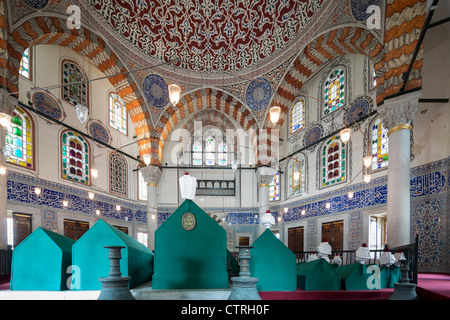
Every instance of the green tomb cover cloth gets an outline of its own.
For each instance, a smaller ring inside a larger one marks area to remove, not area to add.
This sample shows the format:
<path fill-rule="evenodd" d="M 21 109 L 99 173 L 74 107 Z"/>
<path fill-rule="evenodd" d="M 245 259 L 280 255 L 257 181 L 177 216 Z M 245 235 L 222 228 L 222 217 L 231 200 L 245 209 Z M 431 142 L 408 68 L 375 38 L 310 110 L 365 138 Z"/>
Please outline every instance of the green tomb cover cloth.
<path fill-rule="evenodd" d="M 367 267 L 369 266 L 358 263 L 354 263 L 336 268 L 336 272 L 340 275 L 341 279 L 341 286 L 343 290 L 347 290 L 351 291 L 358 290 L 371 290 L 368 285 L 367 280 L 368 282 L 369 277 L 373 275 L 373 272 L 368 272 Z M 386 282 L 385 274 L 384 276 L 380 271 L 380 283 Z"/>
<path fill-rule="evenodd" d="M 152 282 L 152 289 L 229 289 L 227 268 L 226 231 L 202 209 L 191 200 L 186 199 L 177 209 L 155 232 L 155 249 L 154 272 Z"/>
<path fill-rule="evenodd" d="M 401 275 L 399 266 L 393 265 L 392 264 L 389 268 L 390 271 L 389 278 L 388 288 L 394 288 L 394 284 L 399 282 Z"/>
<path fill-rule="evenodd" d="M 72 246 L 75 241 L 69 238 L 45 229 L 39 227 L 34 231 L 16 247 L 13 251 L 11 270 L 11 290 L 29 290 L 56 291 L 67 290 L 67 280 L 71 274 L 66 272 L 68 268 L 72 263 Z"/>
<path fill-rule="evenodd" d="M 287 246 L 276 237 L 270 229 L 266 229 L 252 244 L 253 248 L 250 251 L 251 256 L 250 261 L 250 272 L 252 277 L 258 278 L 257 287 L 257 291 L 296 291 L 297 287 L 296 256 Z"/>
<path fill-rule="evenodd" d="M 297 286 L 301 289 L 307 291 L 331 291 L 340 290 L 340 279 L 339 275 L 335 271 L 337 268 L 332 267 L 325 259 L 321 258 L 310 262 L 305 262 L 297 264 Z"/>
<path fill-rule="evenodd" d="M 101 290 L 101 283 L 98 278 L 107 277 L 110 269 L 110 259 L 108 258 L 109 250 L 104 246 L 125 246 L 121 251 L 120 270 L 123 277 L 130 276 L 129 288 L 134 288 L 147 282 L 151 281 L 151 277 L 153 272 L 153 262 L 154 256 L 150 249 L 130 236 L 102 220 L 98 220 L 73 246 L 72 251 L 72 255 L 73 263 L 76 267 L 73 272 L 74 285 L 72 289 L 77 290 Z"/>

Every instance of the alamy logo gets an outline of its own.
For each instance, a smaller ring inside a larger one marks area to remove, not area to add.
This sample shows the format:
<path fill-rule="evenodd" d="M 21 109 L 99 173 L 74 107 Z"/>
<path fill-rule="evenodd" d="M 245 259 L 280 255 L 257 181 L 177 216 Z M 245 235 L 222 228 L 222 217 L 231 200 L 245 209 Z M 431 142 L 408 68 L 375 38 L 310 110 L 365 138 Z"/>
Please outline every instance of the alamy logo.
<path fill-rule="evenodd" d="M 368 28 L 371 29 L 381 29 L 381 10 L 379 6 L 375 5 L 371 5 L 367 7 L 366 13 L 371 14 L 369 18 L 367 19 L 366 23 Z"/>
<path fill-rule="evenodd" d="M 71 5 L 67 7 L 66 13 L 71 14 L 68 18 L 67 21 L 67 27 L 70 29 L 81 29 L 81 12 L 80 8 L 76 5 Z"/>

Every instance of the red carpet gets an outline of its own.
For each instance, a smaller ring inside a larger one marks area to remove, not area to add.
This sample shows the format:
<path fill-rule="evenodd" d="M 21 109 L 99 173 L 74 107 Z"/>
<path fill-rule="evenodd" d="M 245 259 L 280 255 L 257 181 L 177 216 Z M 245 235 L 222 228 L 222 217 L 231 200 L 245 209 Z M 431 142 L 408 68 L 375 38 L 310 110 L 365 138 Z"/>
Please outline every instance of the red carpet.
<path fill-rule="evenodd" d="M 389 288 L 387 289 L 375 290 L 353 291 L 347 291 L 343 290 L 339 291 L 306 291 L 300 290 L 288 292 L 258 292 L 262 300 L 387 300 L 393 293 L 394 289 Z"/>
<path fill-rule="evenodd" d="M 10 288 L 10 279 L 8 275 L 8 277 L 4 276 L 0 276 L 0 290 L 9 290 Z"/>
<path fill-rule="evenodd" d="M 426 300 L 450 300 L 450 275 L 447 274 L 418 273 L 418 283 L 416 291 L 420 298 Z"/>

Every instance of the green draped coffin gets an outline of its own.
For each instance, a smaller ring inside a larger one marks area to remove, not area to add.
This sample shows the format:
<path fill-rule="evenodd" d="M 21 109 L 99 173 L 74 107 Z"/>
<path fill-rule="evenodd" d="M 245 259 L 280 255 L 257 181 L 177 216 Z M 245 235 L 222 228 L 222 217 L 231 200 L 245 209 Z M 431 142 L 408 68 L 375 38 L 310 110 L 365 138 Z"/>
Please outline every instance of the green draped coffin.
<path fill-rule="evenodd" d="M 383 283 L 386 283 L 386 272 L 380 272 L 380 287 L 377 288 L 375 285 L 374 272 L 376 271 L 368 269 L 371 265 L 366 265 L 358 263 L 354 263 L 336 268 L 336 272 L 340 275 L 341 279 L 341 286 L 342 290 L 368 290 L 379 289 Z"/>
<path fill-rule="evenodd" d="M 67 274 L 68 268 L 72 263 L 72 246 L 75 241 L 71 239 L 61 235 L 39 227 L 18 245 L 13 251 L 11 270 L 11 281 L 10 286 L 11 290 L 31 290 L 54 291 L 67 290 L 67 280 L 70 275 L 70 270 Z"/>
<path fill-rule="evenodd" d="M 107 277 L 110 269 L 110 261 L 108 257 L 109 250 L 103 247 L 108 246 L 123 246 L 126 248 L 121 249 L 121 257 L 120 265 L 122 276 L 130 276 L 129 288 L 133 288 L 150 281 L 153 271 L 153 262 L 154 256 L 150 249 L 133 238 L 102 220 L 98 220 L 73 246 L 72 251 L 72 260 L 77 269 L 74 269 L 73 277 L 75 281 L 73 289 L 86 290 L 101 290 L 101 284 L 98 278 Z"/>
<path fill-rule="evenodd" d="M 394 288 L 394 283 L 395 283 L 399 282 L 400 278 L 400 270 L 398 266 L 392 265 L 388 267 L 384 266 L 381 266 L 381 272 L 380 270 L 381 280 L 381 288 Z"/>
<path fill-rule="evenodd" d="M 250 264 L 250 272 L 252 277 L 258 278 L 257 287 L 258 291 L 297 291 L 297 279 L 296 256 L 287 246 L 276 237 L 270 229 L 266 229 L 252 244 L 253 247 L 250 251 L 251 255 Z"/>
<path fill-rule="evenodd" d="M 297 286 L 301 289 L 307 291 L 331 291 L 340 290 L 340 279 L 339 275 L 335 272 L 336 268 L 333 267 L 324 259 L 321 258 L 310 262 L 305 262 L 297 264 Z"/>
<path fill-rule="evenodd" d="M 229 288 L 227 269 L 226 231 L 204 211 L 191 200 L 185 200 L 179 207 L 155 232 L 155 249 L 154 272 L 152 282 L 152 289 L 225 289 Z"/>

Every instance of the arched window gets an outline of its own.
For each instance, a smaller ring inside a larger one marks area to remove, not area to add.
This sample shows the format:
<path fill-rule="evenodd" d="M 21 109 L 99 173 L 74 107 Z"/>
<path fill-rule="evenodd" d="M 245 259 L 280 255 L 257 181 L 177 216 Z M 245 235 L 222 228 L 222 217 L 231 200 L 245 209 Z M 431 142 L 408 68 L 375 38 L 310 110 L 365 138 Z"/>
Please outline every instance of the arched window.
<path fill-rule="evenodd" d="M 8 162 L 17 165 L 34 170 L 34 123 L 29 114 L 19 107 L 16 107 L 12 114 L 11 125 L 7 128 L 4 151 Z"/>
<path fill-rule="evenodd" d="M 118 153 L 111 153 L 109 159 L 109 168 L 110 172 L 109 177 L 110 182 L 109 185 L 110 192 L 124 196 L 128 196 L 127 180 L 128 182 L 127 171 L 127 164 L 126 160 L 123 156 Z"/>
<path fill-rule="evenodd" d="M 325 116 L 338 109 L 345 105 L 345 71 L 343 67 L 337 68 L 332 71 L 325 80 L 323 89 L 324 99 L 324 104 L 323 113 Z"/>
<path fill-rule="evenodd" d="M 85 106 L 89 108 L 88 100 L 88 92 L 89 88 L 87 80 L 87 77 L 78 65 L 73 61 L 67 60 L 62 61 L 62 98 L 66 101 L 75 106 L 78 104 Z"/>
<path fill-rule="evenodd" d="M 300 131 L 304 128 L 305 122 L 305 100 L 304 98 L 300 98 L 291 109 L 290 112 L 290 121 L 291 119 L 290 128 L 290 134 L 294 134 Z"/>
<path fill-rule="evenodd" d="M 289 161 L 288 170 L 287 169 L 288 188 L 287 197 L 293 196 L 295 194 L 301 194 L 305 192 L 305 186 L 306 182 L 305 175 L 305 160 L 303 155 L 299 153 L 299 155 Z"/>
<path fill-rule="evenodd" d="M 321 187 L 325 187 L 333 185 L 338 184 L 345 181 L 347 173 L 346 152 L 346 148 L 345 144 L 341 141 L 339 136 L 334 136 L 324 144 L 322 148 L 322 180 Z"/>
<path fill-rule="evenodd" d="M 145 180 L 141 171 L 139 170 L 137 171 L 138 177 L 138 200 L 147 200 L 147 184 Z"/>
<path fill-rule="evenodd" d="M 228 156 L 228 146 L 226 142 L 222 138 L 222 132 L 216 132 L 212 133 L 206 132 L 205 137 L 203 141 L 199 138 L 194 139 L 192 146 L 192 165 L 198 166 L 202 166 L 202 162 L 205 166 L 225 166 L 229 165 Z"/>
<path fill-rule="evenodd" d="M 372 140 L 372 163 L 371 170 L 375 170 L 387 167 L 388 165 L 388 152 L 389 140 L 387 135 L 388 131 L 383 125 L 380 118 L 376 118 L 372 125 L 372 134 L 371 132 Z"/>
<path fill-rule="evenodd" d="M 222 142 L 218 144 L 218 165 L 221 166 L 227 166 L 228 162 L 227 155 L 227 144 L 224 142 Z"/>
<path fill-rule="evenodd" d="M 274 176 L 270 184 L 269 185 L 269 201 L 275 201 L 280 200 L 280 188 L 279 173 L 277 172 Z"/>
<path fill-rule="evenodd" d="M 19 74 L 24 77 L 30 80 L 31 80 L 31 74 L 32 50 L 31 48 L 26 48 L 22 55 L 22 58 L 20 62 L 19 70 Z"/>
<path fill-rule="evenodd" d="M 207 136 L 205 140 L 205 165 L 210 166 L 214 166 L 215 164 L 215 159 L 216 145 L 215 138 L 212 136 Z"/>
<path fill-rule="evenodd" d="M 111 93 L 109 96 L 109 125 L 113 128 L 126 135 L 127 135 L 127 110 L 122 100 L 119 95 L 115 93 Z"/>
<path fill-rule="evenodd" d="M 86 185 L 90 185 L 89 175 L 90 167 L 90 147 L 87 141 L 80 135 L 76 132 L 70 131 L 64 131 L 61 136 L 62 169 L 62 178 Z"/>
<path fill-rule="evenodd" d="M 202 164 L 202 141 L 200 140 L 194 140 L 192 150 L 193 151 L 192 156 L 192 164 L 201 166 Z"/>

